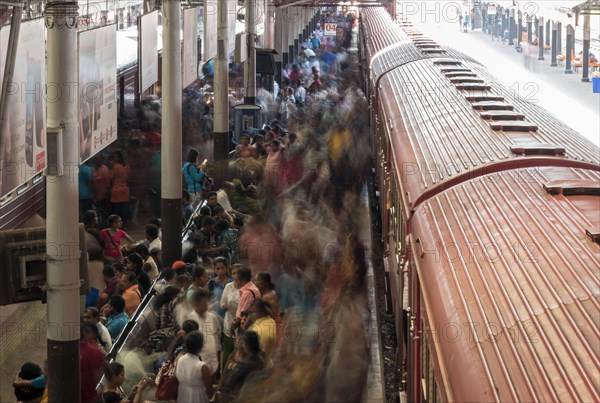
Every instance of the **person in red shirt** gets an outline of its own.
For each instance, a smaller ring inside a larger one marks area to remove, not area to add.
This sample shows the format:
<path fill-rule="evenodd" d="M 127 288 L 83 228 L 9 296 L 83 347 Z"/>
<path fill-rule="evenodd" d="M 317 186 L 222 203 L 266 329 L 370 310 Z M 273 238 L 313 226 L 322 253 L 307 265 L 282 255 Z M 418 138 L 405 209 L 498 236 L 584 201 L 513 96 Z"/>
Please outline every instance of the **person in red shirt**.
<path fill-rule="evenodd" d="M 104 354 L 101 350 L 98 344 L 98 331 L 96 325 L 89 323 L 84 323 L 81 329 L 80 352 L 81 397 L 81 403 L 96 403 L 99 397 L 96 390 L 96 387 L 101 378 L 104 365 Z"/>

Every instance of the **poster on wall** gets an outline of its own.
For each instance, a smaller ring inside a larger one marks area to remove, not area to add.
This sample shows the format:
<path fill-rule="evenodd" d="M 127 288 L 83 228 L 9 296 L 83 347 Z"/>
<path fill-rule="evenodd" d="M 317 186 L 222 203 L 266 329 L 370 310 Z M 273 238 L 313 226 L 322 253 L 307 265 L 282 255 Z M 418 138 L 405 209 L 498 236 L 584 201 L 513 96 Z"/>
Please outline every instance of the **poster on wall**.
<path fill-rule="evenodd" d="M 236 0 L 227 0 L 227 5 L 228 9 L 227 13 L 228 19 L 228 45 L 227 50 L 228 54 L 235 50 L 235 39 L 237 31 L 236 29 L 237 21 L 237 15 L 239 10 L 244 8 L 244 6 L 239 6 Z"/>
<path fill-rule="evenodd" d="M 139 60 L 141 64 L 139 71 L 140 81 L 140 93 L 144 92 L 148 88 L 158 81 L 158 59 L 157 48 L 158 40 L 157 36 L 158 20 L 158 11 L 154 11 L 140 17 L 139 28 L 139 35 L 138 48 Z"/>
<path fill-rule="evenodd" d="M 203 11 L 202 25 L 204 34 L 204 45 L 202 51 L 204 61 L 217 57 L 218 21 L 218 0 L 205 0 L 205 5 Z M 235 38 L 237 30 L 237 14 L 240 9 L 236 0 L 226 0 L 223 4 L 225 10 L 223 10 L 227 19 L 228 31 L 227 54 L 235 50 Z"/>
<path fill-rule="evenodd" d="M 204 43 L 202 55 L 205 62 L 217 56 L 217 0 L 206 0 L 203 14 Z"/>
<path fill-rule="evenodd" d="M 46 134 L 45 91 L 46 79 L 45 75 L 46 67 L 44 33 L 45 27 L 43 19 L 34 19 L 26 22 L 22 22 L 17 47 L 15 67 L 12 80 L 7 84 L 8 100 L 7 99 L 6 121 L 0 137 L 0 197 L 5 195 L 45 168 L 45 142 Z M 10 26 L 5 26 L 0 29 L 0 77 L 3 77 L 10 31 Z"/>
<path fill-rule="evenodd" d="M 182 63 L 182 86 L 185 88 L 195 81 L 198 77 L 198 42 L 197 38 L 198 26 L 198 7 L 194 8 L 184 9 L 183 16 L 183 30 Z"/>
<path fill-rule="evenodd" d="M 117 139 L 116 73 L 117 69 L 116 40 L 116 25 L 112 24 L 104 27 L 81 32 L 78 34 L 79 46 L 79 119 L 80 141 L 80 158 L 82 162 L 88 159 Z"/>

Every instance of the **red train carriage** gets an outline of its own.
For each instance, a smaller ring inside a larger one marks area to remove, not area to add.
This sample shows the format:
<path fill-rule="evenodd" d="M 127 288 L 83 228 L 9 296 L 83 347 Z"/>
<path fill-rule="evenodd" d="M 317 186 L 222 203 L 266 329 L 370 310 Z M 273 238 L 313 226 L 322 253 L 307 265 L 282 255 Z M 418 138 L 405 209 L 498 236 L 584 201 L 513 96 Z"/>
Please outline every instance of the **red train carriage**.
<path fill-rule="evenodd" d="M 366 59 L 374 125 L 379 188 L 386 252 L 385 264 L 390 283 L 408 395 L 410 401 L 599 401 L 600 345 L 599 317 L 600 225 L 599 149 L 525 97 L 520 97 L 497 83 L 480 63 L 452 49 L 440 46 L 417 31 L 408 23 L 396 24 L 379 8 L 362 14 L 363 37 L 362 52 Z M 389 38 L 404 38 L 394 44 Z"/>

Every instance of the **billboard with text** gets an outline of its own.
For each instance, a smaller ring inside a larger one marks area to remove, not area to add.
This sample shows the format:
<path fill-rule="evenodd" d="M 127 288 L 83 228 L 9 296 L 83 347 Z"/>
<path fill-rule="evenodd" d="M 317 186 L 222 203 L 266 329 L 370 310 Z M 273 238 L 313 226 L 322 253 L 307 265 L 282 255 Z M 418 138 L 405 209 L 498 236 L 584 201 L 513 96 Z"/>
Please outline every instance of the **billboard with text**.
<path fill-rule="evenodd" d="M 79 104 L 80 158 L 82 162 L 91 157 L 117 139 L 117 108 L 116 73 L 117 69 L 116 38 L 116 25 L 112 24 L 104 27 L 81 32 L 78 36 L 79 42 Z"/>
<path fill-rule="evenodd" d="M 140 84 L 140 93 L 144 92 L 148 88 L 158 81 L 158 62 L 157 45 L 158 37 L 157 33 L 158 29 L 158 11 L 154 11 L 140 17 L 138 49 L 139 49 L 139 59 L 140 64 L 139 68 Z"/>
<path fill-rule="evenodd" d="M 21 23 L 20 33 L 17 48 L 15 66 L 13 77 L 7 84 L 7 100 L 6 121 L 0 136 L 0 197 L 5 195 L 45 168 L 46 114 L 45 110 L 46 98 L 46 65 L 44 35 L 45 26 L 42 19 L 36 19 Z M 0 85 L 2 84 L 9 40 L 10 26 L 0 27 Z"/>
<path fill-rule="evenodd" d="M 198 42 L 197 37 L 198 33 L 198 7 L 194 8 L 184 9 L 183 14 L 183 35 L 182 58 L 182 87 L 185 88 L 192 83 L 198 78 Z"/>

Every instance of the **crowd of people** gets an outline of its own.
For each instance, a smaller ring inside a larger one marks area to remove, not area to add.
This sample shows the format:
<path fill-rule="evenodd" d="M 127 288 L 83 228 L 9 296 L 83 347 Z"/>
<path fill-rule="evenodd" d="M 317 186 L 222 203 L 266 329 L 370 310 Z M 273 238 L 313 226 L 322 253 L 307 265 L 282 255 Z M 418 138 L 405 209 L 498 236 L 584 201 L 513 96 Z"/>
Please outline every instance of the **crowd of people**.
<path fill-rule="evenodd" d="M 145 225 L 145 240 L 135 241 L 127 232 L 132 213 L 119 203 L 140 188 L 147 186 L 142 170 L 151 171 L 152 149 L 159 153 L 160 135 L 130 140 L 125 151 L 115 150 L 108 161 L 97 155 L 85 180 L 90 192 L 82 192 L 81 213 L 85 228 L 90 267 L 90 291 L 82 317 L 81 345 L 82 397 L 83 402 L 95 402 L 101 397 L 106 403 L 155 399 L 148 390 L 161 389 L 170 372 L 177 380 L 176 402 L 241 401 L 361 401 L 366 377 L 369 345 L 362 318 L 366 309 L 365 276 L 365 251 L 358 234 L 360 214 L 360 195 L 371 158 L 367 102 L 358 85 L 358 76 L 348 68 L 352 63 L 345 49 L 318 29 L 302 49 L 297 61 L 284 69 L 281 91 L 270 99 L 275 105 L 269 124 L 254 132 L 243 134 L 232 155 L 228 177 L 214 190 L 207 161 L 195 147 L 188 147 L 182 172 L 185 188 L 182 197 L 182 225 L 191 231 L 182 246 L 182 259 L 166 267 L 162 266 L 160 220 L 155 218 Z M 145 321 L 130 345 L 111 362 L 105 358 L 133 320 Z M 128 366 L 128 354 L 147 357 L 143 372 Z M 137 312 L 145 297 L 150 302 L 143 312 Z M 125 380 L 125 370 L 135 375 L 135 382 Z M 141 155 L 146 162 L 127 164 Z"/>

